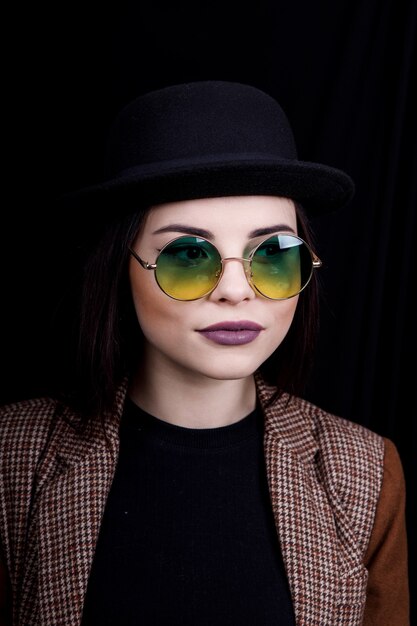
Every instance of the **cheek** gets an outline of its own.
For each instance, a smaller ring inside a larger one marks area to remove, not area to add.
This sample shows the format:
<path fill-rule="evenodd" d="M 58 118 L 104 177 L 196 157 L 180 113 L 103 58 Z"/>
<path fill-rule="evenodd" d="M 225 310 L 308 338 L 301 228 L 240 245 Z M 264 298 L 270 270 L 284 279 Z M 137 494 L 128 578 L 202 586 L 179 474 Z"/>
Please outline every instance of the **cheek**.
<path fill-rule="evenodd" d="M 141 272 L 139 275 L 136 267 L 130 268 L 130 281 L 134 305 L 139 324 L 145 337 L 149 339 L 156 335 L 160 335 L 171 324 L 176 324 L 180 318 L 180 308 L 174 300 L 165 295 L 157 285 L 153 272 L 149 271 Z"/>
<path fill-rule="evenodd" d="M 273 326 L 273 332 L 276 343 L 276 348 L 282 342 L 288 332 L 293 320 L 297 306 L 299 296 L 295 296 L 295 297 L 275 303 L 276 305 L 273 316 L 274 321 Z"/>

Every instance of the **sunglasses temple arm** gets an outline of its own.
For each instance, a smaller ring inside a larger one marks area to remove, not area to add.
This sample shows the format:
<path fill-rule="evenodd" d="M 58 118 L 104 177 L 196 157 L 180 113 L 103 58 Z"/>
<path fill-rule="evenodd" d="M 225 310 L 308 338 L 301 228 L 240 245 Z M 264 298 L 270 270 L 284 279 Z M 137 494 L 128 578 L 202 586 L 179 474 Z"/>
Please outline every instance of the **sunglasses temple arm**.
<path fill-rule="evenodd" d="M 133 249 L 129 248 L 129 251 L 132 255 L 140 264 L 144 269 L 151 270 L 155 270 L 156 268 L 156 264 L 151 264 L 141 259 L 139 256 Z"/>

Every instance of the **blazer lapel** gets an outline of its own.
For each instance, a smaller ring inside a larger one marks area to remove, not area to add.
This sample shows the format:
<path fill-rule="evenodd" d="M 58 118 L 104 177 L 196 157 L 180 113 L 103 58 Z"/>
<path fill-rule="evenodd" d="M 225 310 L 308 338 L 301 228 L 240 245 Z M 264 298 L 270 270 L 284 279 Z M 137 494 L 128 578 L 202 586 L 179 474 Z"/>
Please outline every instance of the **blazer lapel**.
<path fill-rule="evenodd" d="M 54 434 L 57 446 L 51 441 L 47 455 L 42 461 L 39 471 L 28 541 L 26 575 L 23 585 L 21 623 L 30 624 L 37 622 L 32 616 L 39 615 L 39 623 L 57 626 L 78 626 L 81 620 L 83 604 L 101 521 L 117 462 L 119 443 L 118 429 L 126 391 L 123 385 L 118 394 L 115 413 L 106 417 L 106 438 L 100 419 L 91 421 L 88 431 L 82 432 L 62 416 Z M 31 600 L 37 596 L 37 606 L 32 606 Z M 32 592 L 37 585 L 37 594 Z"/>
<path fill-rule="evenodd" d="M 298 408 L 292 408 L 290 396 L 284 395 L 268 409 L 270 391 L 258 378 L 258 394 L 265 413 L 265 428 L 264 443 L 266 464 L 272 507 L 293 601 L 297 624 L 306 626 L 335 624 L 338 578 L 338 551 L 335 521 L 324 491 L 321 487 L 316 475 L 313 461 L 317 448 L 312 429 Z"/>
<path fill-rule="evenodd" d="M 109 469 L 115 464 L 108 451 L 102 447 L 95 447 L 84 459 L 57 478 L 44 492 L 40 506 L 37 530 L 38 537 L 39 581 L 39 604 L 41 623 L 74 626 L 79 624 L 82 607 L 100 524 L 108 492 L 110 488 L 112 475 Z"/>

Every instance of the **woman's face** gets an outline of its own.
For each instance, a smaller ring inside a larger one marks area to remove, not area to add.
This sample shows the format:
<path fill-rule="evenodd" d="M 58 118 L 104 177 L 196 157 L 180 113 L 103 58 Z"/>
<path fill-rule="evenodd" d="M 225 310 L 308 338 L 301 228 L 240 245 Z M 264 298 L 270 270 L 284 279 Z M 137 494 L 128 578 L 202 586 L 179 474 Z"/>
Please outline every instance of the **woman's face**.
<path fill-rule="evenodd" d="M 154 271 L 145 270 L 132 255 L 129 267 L 129 273 L 135 309 L 145 340 L 145 367 L 148 372 L 155 371 L 195 378 L 199 376 L 222 380 L 244 378 L 254 373 L 282 342 L 289 329 L 297 306 L 298 296 L 285 300 L 270 300 L 256 293 L 247 281 L 243 264 L 238 260 L 229 260 L 224 265 L 223 276 L 214 290 L 198 300 L 188 301 L 175 300 L 166 295 L 157 284 Z M 161 248 L 171 240 L 184 234 L 199 235 L 201 231 L 206 231 L 205 237 L 215 245 L 222 257 L 243 257 L 250 243 L 255 245 L 269 234 L 271 228 L 275 231 L 297 231 L 295 206 L 291 200 L 273 196 L 240 196 L 191 200 L 158 205 L 151 209 L 132 247 L 143 260 L 154 263 Z M 261 330 L 241 332 L 201 332 L 208 327 L 226 322 L 243 322 L 243 328 L 255 323 Z M 263 238 L 258 235 L 261 229 L 268 231 Z"/>

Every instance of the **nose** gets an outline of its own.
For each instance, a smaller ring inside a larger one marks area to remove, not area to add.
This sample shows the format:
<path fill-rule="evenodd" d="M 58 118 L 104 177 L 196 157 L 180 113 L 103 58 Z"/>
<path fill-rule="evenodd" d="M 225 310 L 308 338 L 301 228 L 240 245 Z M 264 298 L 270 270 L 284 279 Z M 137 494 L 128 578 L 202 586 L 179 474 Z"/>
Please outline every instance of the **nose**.
<path fill-rule="evenodd" d="M 250 273 L 249 263 L 245 259 L 230 257 L 222 260 L 222 274 L 219 282 L 214 290 L 209 296 L 211 300 L 226 301 L 236 304 L 242 301 L 254 299 L 257 295 L 247 280 Z"/>

